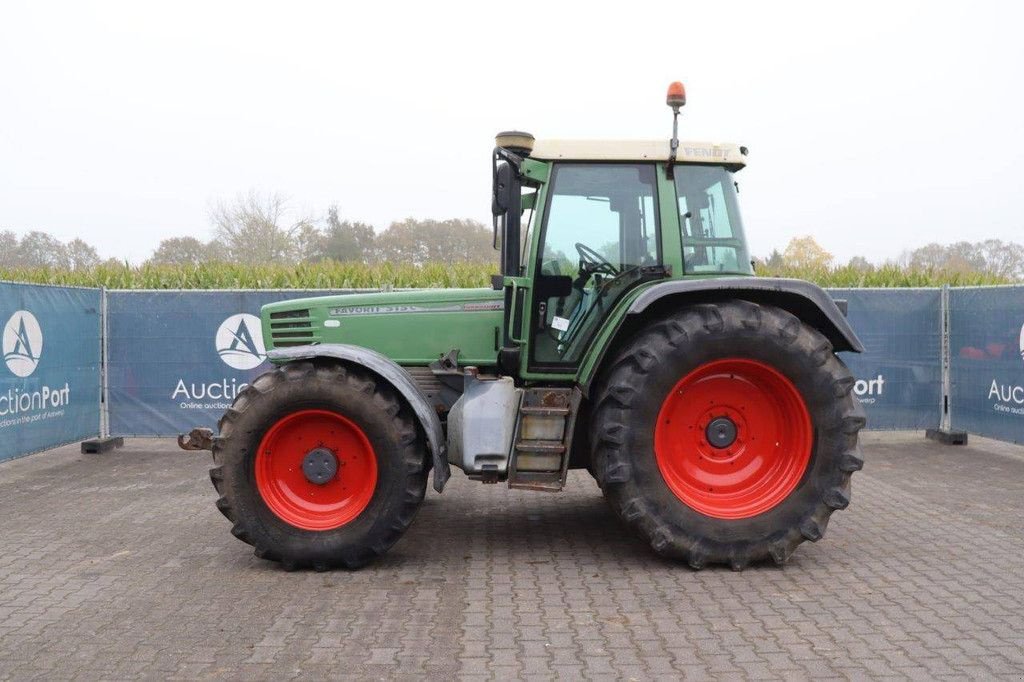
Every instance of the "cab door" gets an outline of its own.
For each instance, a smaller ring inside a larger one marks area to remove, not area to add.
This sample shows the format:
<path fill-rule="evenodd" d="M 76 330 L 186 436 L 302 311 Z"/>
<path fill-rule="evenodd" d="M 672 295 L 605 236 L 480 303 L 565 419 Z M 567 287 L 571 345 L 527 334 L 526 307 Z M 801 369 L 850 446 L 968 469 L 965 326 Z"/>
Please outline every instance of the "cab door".
<path fill-rule="evenodd" d="M 556 374 L 574 374 L 591 340 L 618 299 L 661 264 L 656 165 L 651 163 L 559 163 L 554 165 L 546 196 L 539 236 L 529 268 L 534 275 L 528 298 L 529 348 L 525 361 L 527 373 Z"/>

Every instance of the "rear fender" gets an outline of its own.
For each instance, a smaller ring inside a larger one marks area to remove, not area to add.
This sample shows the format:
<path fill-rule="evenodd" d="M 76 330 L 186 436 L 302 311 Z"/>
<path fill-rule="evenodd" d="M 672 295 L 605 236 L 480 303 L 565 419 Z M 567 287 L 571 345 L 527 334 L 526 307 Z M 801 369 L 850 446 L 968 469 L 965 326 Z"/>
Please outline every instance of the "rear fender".
<path fill-rule="evenodd" d="M 450 469 L 445 450 L 445 440 L 440 418 L 407 371 L 388 357 L 365 347 L 343 344 L 318 344 L 275 349 L 268 352 L 268 358 L 276 364 L 319 358 L 328 358 L 357 364 L 371 371 L 390 384 L 408 402 L 425 434 L 431 451 L 433 464 L 433 488 L 440 493 L 450 476 Z"/>
<path fill-rule="evenodd" d="M 599 369 L 610 352 L 643 323 L 647 318 L 698 303 L 709 303 L 729 299 L 739 299 L 780 308 L 789 312 L 824 335 L 836 351 L 864 352 L 864 347 L 837 304 L 825 291 L 816 285 L 802 280 L 775 278 L 737 277 L 712 277 L 700 279 L 688 279 L 664 281 L 645 288 L 629 303 L 624 315 L 620 315 L 616 332 L 600 351 L 596 361 L 585 363 L 587 371 L 579 376 L 579 382 L 586 395 Z"/>

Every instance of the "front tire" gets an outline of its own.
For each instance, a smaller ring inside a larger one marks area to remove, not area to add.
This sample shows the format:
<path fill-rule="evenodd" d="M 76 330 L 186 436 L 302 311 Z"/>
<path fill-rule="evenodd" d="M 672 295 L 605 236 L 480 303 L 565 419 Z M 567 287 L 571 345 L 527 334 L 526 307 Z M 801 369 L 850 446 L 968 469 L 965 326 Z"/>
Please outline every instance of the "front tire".
<path fill-rule="evenodd" d="M 694 568 L 721 562 L 739 571 L 749 563 L 770 558 L 782 565 L 803 540 L 818 541 L 825 531 L 831 512 L 849 505 L 851 474 L 864 465 L 857 436 L 865 421 L 862 409 L 852 394 L 854 378 L 821 334 L 786 311 L 741 300 L 690 307 L 652 323 L 632 338 L 604 372 L 596 394 L 593 427 L 592 463 L 600 486 L 614 510 L 662 555 L 687 561 Z"/>
<path fill-rule="evenodd" d="M 334 363 L 295 362 L 263 374 L 241 393 L 219 422 L 220 435 L 213 445 L 214 466 L 209 475 L 220 497 L 216 506 L 232 523 L 232 535 L 253 546 L 258 557 L 279 562 L 287 569 L 311 567 L 320 571 L 339 566 L 356 569 L 389 549 L 410 525 L 425 494 L 427 478 L 426 448 L 409 408 L 389 385 L 361 367 Z"/>

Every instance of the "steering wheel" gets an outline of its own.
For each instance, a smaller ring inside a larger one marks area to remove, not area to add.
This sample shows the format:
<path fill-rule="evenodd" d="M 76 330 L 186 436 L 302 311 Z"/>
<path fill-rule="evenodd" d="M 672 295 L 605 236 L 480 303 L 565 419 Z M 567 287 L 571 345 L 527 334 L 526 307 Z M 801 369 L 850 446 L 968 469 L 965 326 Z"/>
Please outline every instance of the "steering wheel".
<path fill-rule="evenodd" d="M 614 277 L 619 274 L 619 269 L 594 249 L 579 242 L 574 245 L 580 257 L 581 261 L 581 269 L 585 269 L 590 274 L 602 273 L 610 275 Z"/>

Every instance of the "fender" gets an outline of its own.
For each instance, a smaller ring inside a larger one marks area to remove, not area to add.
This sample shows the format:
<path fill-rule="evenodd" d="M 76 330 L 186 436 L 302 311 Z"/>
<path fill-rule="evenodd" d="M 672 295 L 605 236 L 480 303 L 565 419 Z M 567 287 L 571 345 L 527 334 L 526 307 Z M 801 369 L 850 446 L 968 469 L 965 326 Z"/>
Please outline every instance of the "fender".
<path fill-rule="evenodd" d="M 832 345 L 835 351 L 864 352 L 864 347 L 837 304 L 824 290 L 812 283 L 797 279 L 745 277 L 709 277 L 700 279 L 682 279 L 659 282 L 646 287 L 634 298 L 621 318 L 610 343 L 606 343 L 595 362 L 588 363 L 588 371 L 581 378 L 580 385 L 586 393 L 603 359 L 625 328 L 635 327 L 643 314 L 651 310 L 675 309 L 689 304 L 713 302 L 725 299 L 740 299 L 784 309 L 823 334 Z"/>
<path fill-rule="evenodd" d="M 809 282 L 795 279 L 745 277 L 717 277 L 697 280 L 675 280 L 656 284 L 644 290 L 633 302 L 628 311 L 629 315 L 641 314 L 654 303 L 669 296 L 680 296 L 682 300 L 699 298 L 706 301 L 709 292 L 717 298 L 737 298 L 763 304 L 771 305 L 787 310 L 826 336 L 836 351 L 864 352 L 864 347 L 835 302 L 823 289 Z"/>
<path fill-rule="evenodd" d="M 321 357 L 345 361 L 365 367 L 387 382 L 400 393 L 412 408 L 427 438 L 433 460 L 433 488 L 440 493 L 450 476 L 450 468 L 447 460 L 445 439 L 440 419 L 407 371 L 388 357 L 368 348 L 345 344 L 319 344 L 275 349 L 268 352 L 268 359 L 275 364 L 279 364 Z"/>

